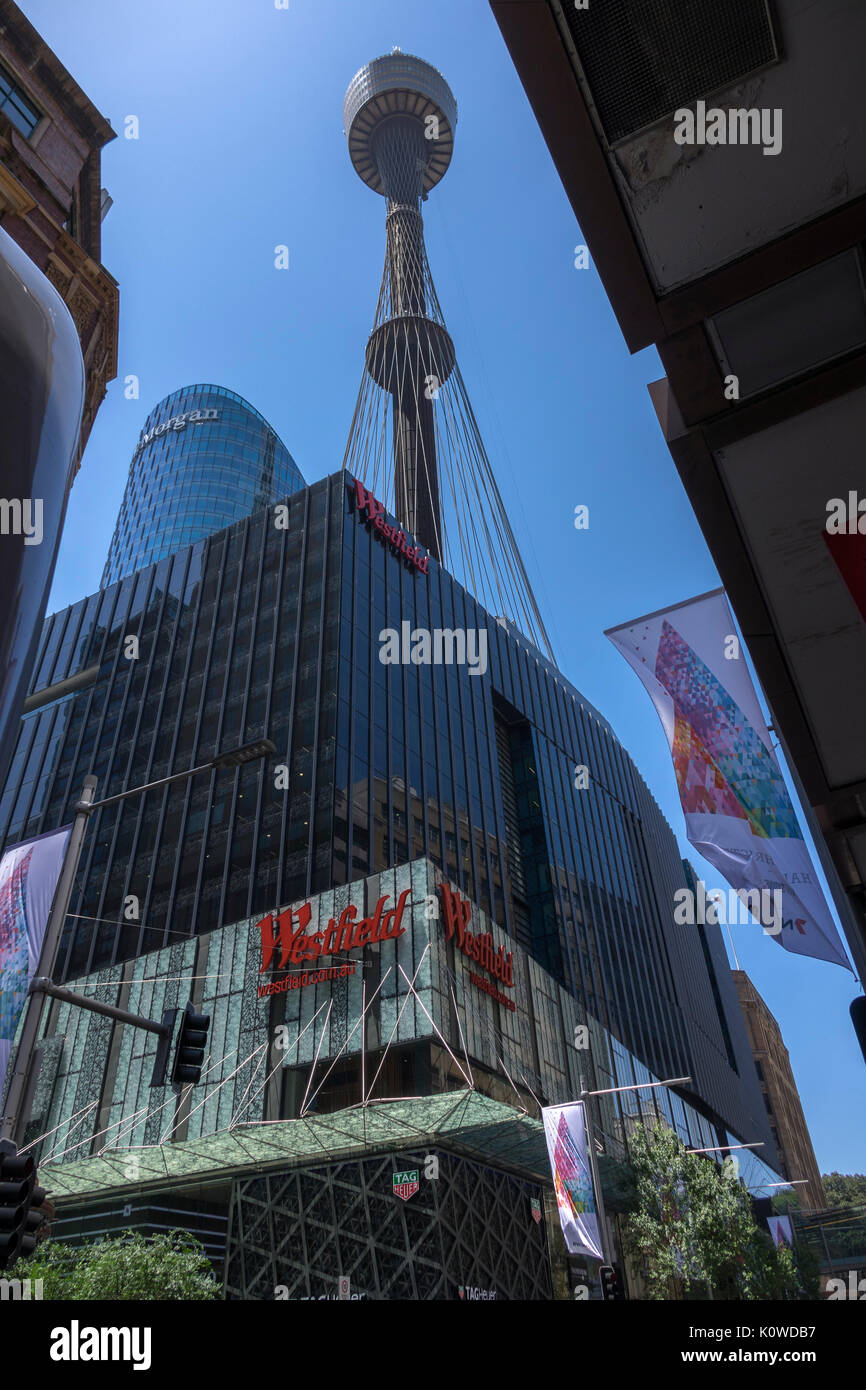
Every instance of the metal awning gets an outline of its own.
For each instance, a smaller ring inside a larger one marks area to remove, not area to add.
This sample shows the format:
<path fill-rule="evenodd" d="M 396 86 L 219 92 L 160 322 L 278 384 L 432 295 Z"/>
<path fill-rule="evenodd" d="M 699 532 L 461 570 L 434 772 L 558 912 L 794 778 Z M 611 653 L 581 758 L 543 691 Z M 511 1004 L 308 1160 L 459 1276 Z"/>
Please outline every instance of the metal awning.
<path fill-rule="evenodd" d="M 243 1174 L 362 1155 L 371 1151 L 444 1145 L 469 1157 L 507 1167 L 530 1179 L 550 1181 L 543 1124 L 524 1113 L 469 1088 L 431 1097 L 376 1101 L 327 1114 L 284 1121 L 243 1124 L 196 1140 L 141 1147 L 113 1149 L 81 1161 L 39 1165 L 39 1179 L 52 1201 L 113 1193 L 222 1181 Z"/>

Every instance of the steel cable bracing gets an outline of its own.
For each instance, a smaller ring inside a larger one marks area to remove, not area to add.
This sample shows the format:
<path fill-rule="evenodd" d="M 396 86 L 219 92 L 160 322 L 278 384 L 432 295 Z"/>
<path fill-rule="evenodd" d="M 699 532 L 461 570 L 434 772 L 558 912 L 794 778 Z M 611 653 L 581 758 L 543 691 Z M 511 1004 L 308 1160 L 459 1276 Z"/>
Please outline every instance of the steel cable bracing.
<path fill-rule="evenodd" d="M 367 342 L 364 370 L 342 466 L 362 481 L 406 530 L 443 564 L 492 617 L 508 619 L 554 662 L 551 644 L 506 512 L 457 361 L 430 270 L 424 239 L 421 203 L 448 167 L 457 107 L 441 74 L 415 58 L 411 61 L 422 91 L 405 89 L 405 55 L 378 60 L 355 78 L 344 112 L 352 159 L 359 176 L 386 199 L 386 252 L 373 326 Z"/>

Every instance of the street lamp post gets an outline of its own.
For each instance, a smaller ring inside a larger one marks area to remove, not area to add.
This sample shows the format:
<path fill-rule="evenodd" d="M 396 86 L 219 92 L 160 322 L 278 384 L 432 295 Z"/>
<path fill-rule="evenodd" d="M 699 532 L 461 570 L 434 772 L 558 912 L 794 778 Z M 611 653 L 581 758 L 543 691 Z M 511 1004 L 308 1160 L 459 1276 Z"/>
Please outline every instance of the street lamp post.
<path fill-rule="evenodd" d="M 81 798 L 75 806 L 75 815 L 44 934 L 36 974 L 30 986 L 20 1038 L 7 1090 L 4 1112 L 0 1126 L 0 1138 L 21 1142 L 29 1116 L 32 1087 L 29 1083 L 33 1059 L 41 1028 L 48 985 L 52 981 L 63 927 L 68 912 L 85 832 L 90 815 L 95 811 L 123 800 L 191 777 L 201 772 L 240 766 L 276 753 L 276 746 L 268 739 L 261 739 L 216 756 L 208 762 L 187 770 L 117 794 L 97 802 L 93 798 L 98 780 L 92 775 L 85 776 Z"/>
<path fill-rule="evenodd" d="M 627 1091 L 658 1088 L 689 1083 L 693 1079 L 687 1076 L 646 1083 L 640 1083 L 596 1090 L 585 1090 L 584 1079 L 581 1074 L 580 1100 L 583 1104 L 584 1122 L 588 1156 L 592 1178 L 603 1264 L 609 1264 L 612 1257 L 612 1250 L 595 1149 L 594 1129 L 588 1102 L 590 1098 Z"/>
<path fill-rule="evenodd" d="M 580 1079 L 580 1098 L 583 1103 L 583 1115 L 585 1136 L 596 1210 L 602 1265 L 610 1264 L 610 1242 L 607 1229 L 607 1220 L 596 1155 L 594 1130 L 588 1098 L 595 1093 L 585 1090 L 583 1073 Z"/>

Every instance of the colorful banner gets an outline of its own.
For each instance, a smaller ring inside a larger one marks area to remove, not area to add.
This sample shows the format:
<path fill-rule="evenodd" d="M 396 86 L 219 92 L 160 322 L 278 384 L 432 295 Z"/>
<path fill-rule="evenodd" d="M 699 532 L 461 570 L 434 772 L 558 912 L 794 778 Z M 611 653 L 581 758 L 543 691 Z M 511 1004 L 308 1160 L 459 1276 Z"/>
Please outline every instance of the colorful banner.
<path fill-rule="evenodd" d="M 45 930 L 71 827 L 66 826 L 42 836 L 14 845 L 0 859 L 0 1095 L 2 1095 L 5 1075 L 17 1026 L 26 1002 L 29 984 L 36 971 Z"/>
<path fill-rule="evenodd" d="M 603 1259 L 590 1165 L 588 1159 L 583 1103 L 577 1102 L 564 1106 L 543 1108 L 542 1113 L 548 1152 L 561 1224 L 567 1248 L 570 1254 L 583 1254 L 599 1260 Z"/>
<path fill-rule="evenodd" d="M 664 728 L 674 764 L 689 842 L 721 873 L 736 892 L 758 890 L 769 899 L 778 891 L 782 908 L 775 919 L 762 925 L 786 950 L 851 968 L 832 920 L 795 815 L 744 658 L 723 590 L 719 590 L 605 632 L 633 667 L 649 693 Z"/>
<path fill-rule="evenodd" d="M 786 1215 L 767 1217 L 769 1230 L 774 1243 L 777 1248 L 784 1244 L 793 1246 L 793 1235 L 790 1217 Z"/>

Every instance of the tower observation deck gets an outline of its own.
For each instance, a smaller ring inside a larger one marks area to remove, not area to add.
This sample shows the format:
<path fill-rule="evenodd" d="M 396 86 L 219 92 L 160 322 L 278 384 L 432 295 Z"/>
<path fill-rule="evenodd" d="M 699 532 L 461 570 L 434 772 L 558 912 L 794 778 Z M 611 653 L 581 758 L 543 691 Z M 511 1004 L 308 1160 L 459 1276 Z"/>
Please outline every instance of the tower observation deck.
<path fill-rule="evenodd" d="M 462 379 L 431 276 L 425 245 L 421 205 L 446 173 L 452 158 L 458 106 L 443 76 L 425 61 L 397 50 L 362 67 L 349 84 L 343 107 L 343 121 L 351 161 L 362 182 L 386 199 L 386 257 L 374 325 L 366 346 L 365 367 L 343 466 L 381 494 L 399 521 L 495 615 L 508 618 L 551 658 L 551 647 L 509 523 Z"/>

